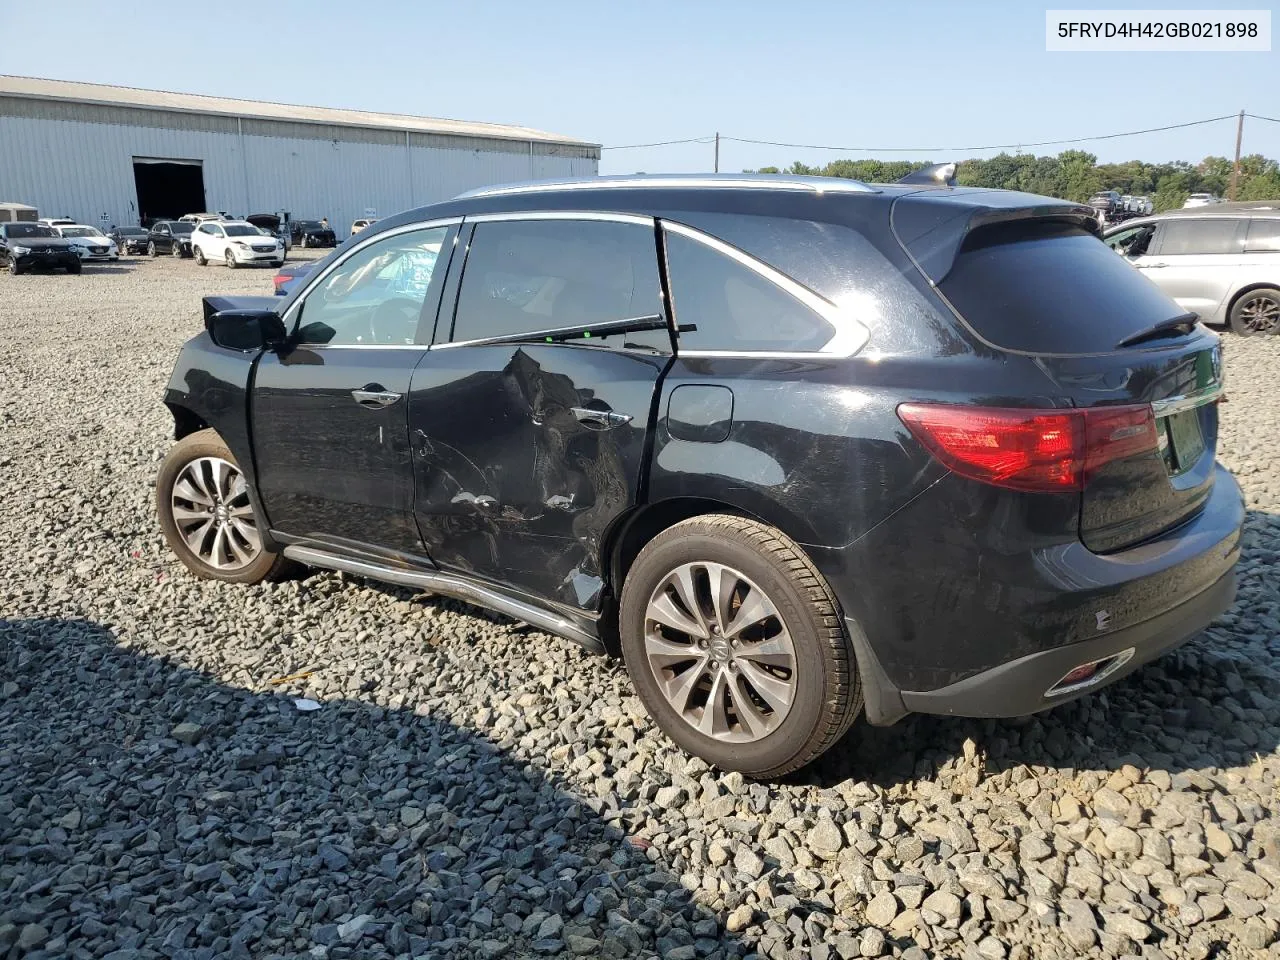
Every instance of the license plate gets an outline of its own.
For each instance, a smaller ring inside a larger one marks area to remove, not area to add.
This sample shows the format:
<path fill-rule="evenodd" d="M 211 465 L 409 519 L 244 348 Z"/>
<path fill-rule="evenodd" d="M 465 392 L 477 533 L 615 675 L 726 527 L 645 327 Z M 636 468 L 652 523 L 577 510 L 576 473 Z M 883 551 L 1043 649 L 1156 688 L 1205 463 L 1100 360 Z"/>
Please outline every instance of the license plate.
<path fill-rule="evenodd" d="M 1171 474 L 1180 474 L 1195 465 L 1203 454 L 1205 447 L 1199 419 L 1199 409 L 1180 412 L 1163 419 L 1163 425 L 1168 437 L 1168 446 L 1164 451 L 1166 464 Z"/>

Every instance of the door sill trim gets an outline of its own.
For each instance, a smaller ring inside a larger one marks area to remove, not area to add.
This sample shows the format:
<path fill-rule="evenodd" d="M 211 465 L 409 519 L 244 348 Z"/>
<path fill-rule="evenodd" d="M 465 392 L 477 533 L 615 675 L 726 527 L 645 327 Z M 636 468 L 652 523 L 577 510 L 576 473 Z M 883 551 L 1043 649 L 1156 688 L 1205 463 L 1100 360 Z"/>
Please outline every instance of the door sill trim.
<path fill-rule="evenodd" d="M 553 634 L 577 643 L 593 653 L 606 654 L 601 640 L 563 616 L 458 575 L 434 571 L 402 569 L 366 560 L 356 559 L 305 546 L 295 544 L 284 547 L 283 555 L 305 565 L 339 571 L 453 597 L 507 615 Z"/>

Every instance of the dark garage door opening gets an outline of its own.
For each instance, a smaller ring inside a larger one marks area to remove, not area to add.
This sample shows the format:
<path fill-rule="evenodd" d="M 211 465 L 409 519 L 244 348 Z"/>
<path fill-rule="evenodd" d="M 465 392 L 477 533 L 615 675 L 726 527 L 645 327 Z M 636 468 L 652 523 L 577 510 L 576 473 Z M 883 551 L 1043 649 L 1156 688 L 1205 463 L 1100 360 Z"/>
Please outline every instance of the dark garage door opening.
<path fill-rule="evenodd" d="M 159 219 L 176 219 L 184 215 L 205 210 L 205 195 L 201 162 L 189 160 L 161 160 L 134 157 L 133 165 L 138 201 L 140 223 L 145 226 Z"/>

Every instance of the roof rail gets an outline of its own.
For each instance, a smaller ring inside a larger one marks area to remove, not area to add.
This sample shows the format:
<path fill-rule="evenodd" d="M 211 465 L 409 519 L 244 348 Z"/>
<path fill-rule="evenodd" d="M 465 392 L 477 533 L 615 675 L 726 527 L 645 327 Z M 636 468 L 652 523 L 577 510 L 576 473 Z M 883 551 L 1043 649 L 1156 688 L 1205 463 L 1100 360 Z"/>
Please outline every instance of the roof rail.
<path fill-rule="evenodd" d="M 578 190 L 625 189 L 758 189 L 800 191 L 815 193 L 874 193 L 879 191 L 860 181 L 838 178 L 757 174 L 722 175 L 714 174 L 679 174 L 675 175 L 639 175 L 535 181 L 499 185 L 470 190 L 454 198 L 459 199 Z"/>

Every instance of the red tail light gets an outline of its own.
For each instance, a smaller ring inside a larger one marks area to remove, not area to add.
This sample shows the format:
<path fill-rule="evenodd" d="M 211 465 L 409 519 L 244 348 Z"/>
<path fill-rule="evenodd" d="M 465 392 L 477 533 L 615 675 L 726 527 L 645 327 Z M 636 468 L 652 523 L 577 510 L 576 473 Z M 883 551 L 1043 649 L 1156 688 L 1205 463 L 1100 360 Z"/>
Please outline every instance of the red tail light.
<path fill-rule="evenodd" d="M 282 274 L 278 274 L 273 277 L 273 285 L 278 288 L 290 279 L 290 277 Z"/>
<path fill-rule="evenodd" d="M 1082 489 L 1087 475 L 1104 464 L 1157 448 L 1154 418 L 1150 406 L 1103 407 L 1090 410 L 1044 410 L 908 403 L 898 406 L 899 416 L 915 436 L 941 463 L 962 476 L 999 486 L 1032 492 L 1066 492 Z"/>

